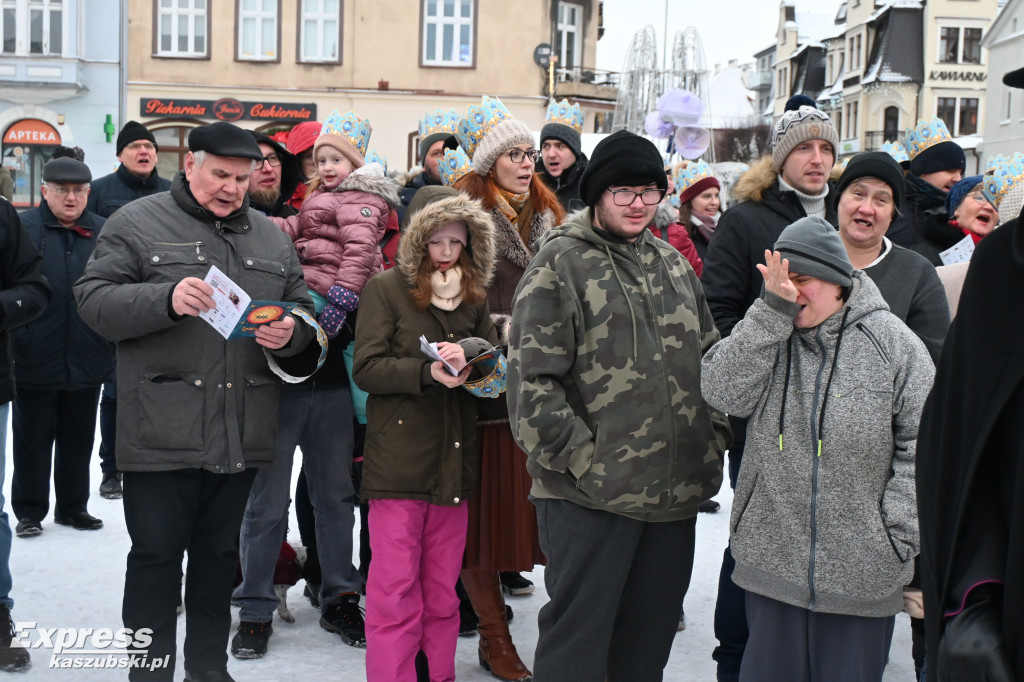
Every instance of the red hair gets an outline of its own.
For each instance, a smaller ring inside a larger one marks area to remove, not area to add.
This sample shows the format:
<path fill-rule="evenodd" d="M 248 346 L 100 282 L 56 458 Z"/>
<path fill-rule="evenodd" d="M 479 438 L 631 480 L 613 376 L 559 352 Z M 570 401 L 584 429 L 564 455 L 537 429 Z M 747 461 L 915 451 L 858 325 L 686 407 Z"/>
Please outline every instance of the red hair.
<path fill-rule="evenodd" d="M 530 199 L 517 219 L 521 232 L 524 225 L 528 235 L 533 214 L 550 210 L 555 216 L 555 225 L 559 225 L 564 221 L 565 212 L 554 193 L 544 183 L 536 172 L 531 177 L 529 190 Z M 474 171 L 470 171 L 454 183 L 454 187 L 472 198 L 481 200 L 484 210 L 492 211 L 498 204 L 499 191 L 491 173 L 481 177 Z"/>

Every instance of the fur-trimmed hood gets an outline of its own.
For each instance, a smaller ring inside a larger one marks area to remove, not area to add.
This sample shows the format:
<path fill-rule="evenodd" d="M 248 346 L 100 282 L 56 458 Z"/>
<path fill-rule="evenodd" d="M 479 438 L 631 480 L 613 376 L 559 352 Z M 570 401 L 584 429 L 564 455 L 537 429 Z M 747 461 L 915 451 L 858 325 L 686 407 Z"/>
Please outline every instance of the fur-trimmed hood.
<path fill-rule="evenodd" d="M 495 233 L 490 214 L 482 208 L 480 201 L 472 199 L 461 192 L 429 203 L 411 216 L 399 244 L 398 263 L 397 267 L 411 288 L 416 285 L 416 272 L 431 236 L 446 223 L 454 221 L 465 222 L 468 232 L 468 242 L 465 248 L 476 267 L 484 276 L 483 287 L 489 286 L 494 274 L 496 254 L 495 247 Z"/>
<path fill-rule="evenodd" d="M 762 158 L 752 164 L 749 170 L 740 177 L 732 193 L 733 198 L 732 205 L 746 201 L 762 202 L 764 191 L 773 185 L 778 177 L 778 171 L 774 170 L 771 155 Z M 837 165 L 833 165 L 829 179 L 829 183 L 836 183 L 843 172 Z"/>
<path fill-rule="evenodd" d="M 393 209 L 397 209 L 401 204 L 399 193 L 400 185 L 393 179 L 388 177 L 384 174 L 383 167 L 375 163 L 371 163 L 353 171 L 337 186 L 329 190 L 320 190 L 325 191 L 339 192 L 353 190 L 362 191 L 379 196 Z"/>

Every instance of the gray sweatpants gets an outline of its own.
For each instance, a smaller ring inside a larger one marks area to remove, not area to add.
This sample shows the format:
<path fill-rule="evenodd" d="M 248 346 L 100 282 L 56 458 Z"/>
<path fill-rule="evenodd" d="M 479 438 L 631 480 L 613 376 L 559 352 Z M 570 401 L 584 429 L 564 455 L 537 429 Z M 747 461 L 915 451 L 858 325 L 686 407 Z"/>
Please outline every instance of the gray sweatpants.
<path fill-rule="evenodd" d="M 741 665 L 739 682 L 881 682 L 888 657 L 895 621 L 895 616 L 877 618 L 815 612 L 753 593 L 746 592 L 746 607 L 749 635 Z"/>
<path fill-rule="evenodd" d="M 540 544 L 548 562 L 543 576 L 550 601 L 539 611 L 539 634 L 533 670 L 535 682 L 657 682 L 663 679 L 663 670 L 668 661 L 679 618 L 679 607 L 688 588 L 693 564 L 696 518 L 664 523 L 648 523 L 607 512 L 591 510 L 564 500 L 533 500 L 537 510 Z"/>

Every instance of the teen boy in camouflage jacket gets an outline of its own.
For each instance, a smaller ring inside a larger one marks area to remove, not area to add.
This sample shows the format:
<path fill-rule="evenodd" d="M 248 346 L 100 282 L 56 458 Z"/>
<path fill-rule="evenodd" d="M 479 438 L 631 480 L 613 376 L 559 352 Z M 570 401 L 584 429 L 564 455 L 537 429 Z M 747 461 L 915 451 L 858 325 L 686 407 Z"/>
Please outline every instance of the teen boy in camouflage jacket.
<path fill-rule="evenodd" d="M 695 519 L 699 503 L 717 493 L 722 479 L 722 454 L 729 437 L 726 416 L 711 409 L 700 395 L 700 358 L 719 338 L 696 274 L 676 250 L 647 231 L 667 183 L 660 155 L 652 143 L 622 130 L 600 143 L 581 181 L 581 193 L 590 208 L 576 215 L 543 245 L 525 273 L 516 292 L 510 336 L 509 403 L 513 432 L 528 456 L 528 468 L 534 480 L 531 496 L 537 508 L 541 544 L 549 563 L 544 575 L 551 602 L 541 610 L 534 680 L 658 679 L 667 660 L 693 561 Z"/>

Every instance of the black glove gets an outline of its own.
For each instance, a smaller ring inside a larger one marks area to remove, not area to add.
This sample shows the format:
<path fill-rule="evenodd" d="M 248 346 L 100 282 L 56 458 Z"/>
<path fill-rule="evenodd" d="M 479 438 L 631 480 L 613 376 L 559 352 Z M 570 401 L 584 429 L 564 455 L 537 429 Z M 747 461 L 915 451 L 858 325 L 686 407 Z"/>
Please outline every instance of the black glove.
<path fill-rule="evenodd" d="M 937 655 L 937 682 L 1014 682 L 1014 676 L 1009 664 L 1003 641 L 1002 605 L 1002 585 L 981 585 L 970 592 L 967 608 L 949 621 L 940 640 Z"/>

